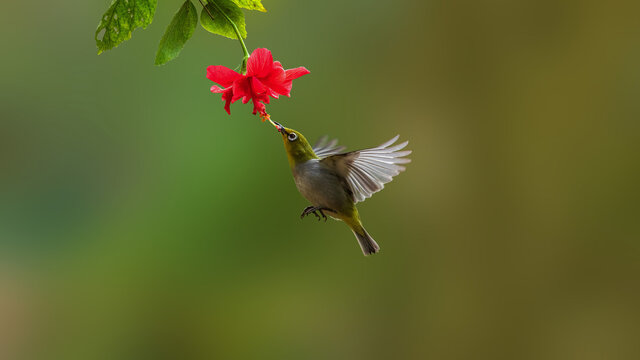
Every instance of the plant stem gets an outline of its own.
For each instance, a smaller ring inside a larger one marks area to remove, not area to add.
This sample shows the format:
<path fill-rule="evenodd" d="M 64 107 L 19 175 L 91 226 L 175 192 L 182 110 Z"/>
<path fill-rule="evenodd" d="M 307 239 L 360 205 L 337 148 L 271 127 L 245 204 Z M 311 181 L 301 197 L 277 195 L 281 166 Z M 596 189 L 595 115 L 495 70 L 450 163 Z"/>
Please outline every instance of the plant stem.
<path fill-rule="evenodd" d="M 242 75 L 246 74 L 246 70 L 247 62 L 249 55 L 248 51 L 237 26 L 222 9 L 218 5 L 214 0 L 206 0 L 206 2 L 215 6 L 218 11 L 222 14 L 231 25 L 234 30 L 239 41 L 243 52 L 243 59 L 241 69 Z M 213 15 L 205 5 L 202 0 L 199 0 L 204 9 L 212 20 L 213 22 L 214 18 Z"/>

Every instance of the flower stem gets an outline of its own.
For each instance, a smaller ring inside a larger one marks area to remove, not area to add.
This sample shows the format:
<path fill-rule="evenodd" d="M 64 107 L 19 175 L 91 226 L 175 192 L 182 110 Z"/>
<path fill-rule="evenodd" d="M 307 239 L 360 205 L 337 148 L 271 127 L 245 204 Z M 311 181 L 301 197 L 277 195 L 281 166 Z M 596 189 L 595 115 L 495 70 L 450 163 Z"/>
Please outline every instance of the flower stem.
<path fill-rule="evenodd" d="M 246 74 L 247 61 L 249 57 L 248 51 L 237 26 L 229 17 L 220 7 L 214 0 L 205 0 L 206 2 L 215 6 L 218 11 L 222 14 L 231 25 L 234 30 L 239 41 L 242 49 L 243 55 L 243 59 L 241 69 L 242 75 Z M 214 20 L 214 16 L 205 5 L 202 0 L 199 0 L 204 9 L 212 20 Z"/>

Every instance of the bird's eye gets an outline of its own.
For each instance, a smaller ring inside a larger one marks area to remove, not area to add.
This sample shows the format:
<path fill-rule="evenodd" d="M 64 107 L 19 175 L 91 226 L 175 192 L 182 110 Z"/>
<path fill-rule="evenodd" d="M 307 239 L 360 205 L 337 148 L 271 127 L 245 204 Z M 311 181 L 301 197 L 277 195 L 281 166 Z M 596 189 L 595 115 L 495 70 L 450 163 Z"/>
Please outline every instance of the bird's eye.
<path fill-rule="evenodd" d="M 298 137 L 296 133 L 291 132 L 291 133 L 288 134 L 288 139 L 289 141 L 293 141 L 297 140 Z"/>

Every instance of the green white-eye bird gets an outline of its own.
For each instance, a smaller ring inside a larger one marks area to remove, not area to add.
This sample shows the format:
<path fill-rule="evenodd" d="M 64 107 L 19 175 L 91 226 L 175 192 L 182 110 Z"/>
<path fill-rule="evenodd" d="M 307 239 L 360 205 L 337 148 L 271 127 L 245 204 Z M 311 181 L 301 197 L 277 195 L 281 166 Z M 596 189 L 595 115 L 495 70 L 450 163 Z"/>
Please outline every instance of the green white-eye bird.
<path fill-rule="evenodd" d="M 276 122 L 271 121 L 282 136 L 289 163 L 299 192 L 312 204 L 303 210 L 301 218 L 313 213 L 320 220 L 321 215 L 326 222 L 326 214 L 335 219 L 345 221 L 356 237 L 365 256 L 376 253 L 380 250 L 379 246 L 363 227 L 356 205 L 380 190 L 397 175 L 406 169 L 401 164 L 408 163 L 412 160 L 403 157 L 411 154 L 410 150 L 400 151 L 407 146 L 408 141 L 393 145 L 399 139 L 398 135 L 381 145 L 373 148 L 343 153 L 345 147 L 337 146 L 337 140 L 327 141 L 326 136 L 322 138 L 312 147 L 300 132 L 285 127 Z"/>

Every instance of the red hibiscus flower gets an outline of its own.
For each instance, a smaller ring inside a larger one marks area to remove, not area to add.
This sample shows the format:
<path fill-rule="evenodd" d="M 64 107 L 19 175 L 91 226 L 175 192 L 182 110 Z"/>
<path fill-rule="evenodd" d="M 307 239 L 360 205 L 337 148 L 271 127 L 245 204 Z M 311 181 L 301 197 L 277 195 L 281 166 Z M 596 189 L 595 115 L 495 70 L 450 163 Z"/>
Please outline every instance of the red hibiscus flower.
<path fill-rule="evenodd" d="M 225 109 L 230 115 L 230 104 L 242 98 L 243 103 L 253 100 L 253 114 L 259 112 L 261 116 L 267 116 L 265 104 L 269 103 L 270 97 L 278 99 L 279 95 L 290 97 L 293 80 L 310 72 L 304 67 L 285 70 L 279 61 L 274 62 L 271 52 L 267 49 L 261 48 L 253 51 L 248 60 L 246 76 L 226 67 L 216 65 L 207 67 L 207 78 L 223 87 L 211 86 L 211 92 L 222 93 L 222 99 L 225 103 Z"/>

